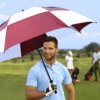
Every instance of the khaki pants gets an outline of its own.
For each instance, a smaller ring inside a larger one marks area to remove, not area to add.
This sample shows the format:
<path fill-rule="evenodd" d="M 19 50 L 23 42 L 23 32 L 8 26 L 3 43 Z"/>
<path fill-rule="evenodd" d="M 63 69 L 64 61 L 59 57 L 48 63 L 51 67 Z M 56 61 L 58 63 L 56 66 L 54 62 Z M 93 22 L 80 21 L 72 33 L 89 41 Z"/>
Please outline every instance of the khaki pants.
<path fill-rule="evenodd" d="M 94 65 L 94 69 L 95 81 L 97 81 L 98 79 L 98 75 L 99 73 L 99 78 L 100 80 L 100 63 L 96 63 L 98 62 L 94 63 L 93 67 Z"/>

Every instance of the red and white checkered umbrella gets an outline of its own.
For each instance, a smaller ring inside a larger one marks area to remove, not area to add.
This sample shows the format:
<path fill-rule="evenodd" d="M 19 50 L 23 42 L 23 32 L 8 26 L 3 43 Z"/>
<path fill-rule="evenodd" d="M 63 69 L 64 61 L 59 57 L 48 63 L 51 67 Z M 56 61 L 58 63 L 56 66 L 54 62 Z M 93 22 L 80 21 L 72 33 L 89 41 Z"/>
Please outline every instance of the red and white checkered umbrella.
<path fill-rule="evenodd" d="M 39 47 L 42 47 L 42 42 L 43 40 L 46 36 L 47 35 L 43 33 L 45 33 L 55 30 L 55 29 L 64 28 L 70 27 L 76 29 L 77 31 L 81 31 L 81 29 L 85 27 L 87 25 L 93 22 L 92 20 L 88 19 L 88 18 L 70 10 L 62 8 L 56 7 L 33 7 L 33 8 L 26 10 L 22 12 L 17 13 L 11 16 L 6 22 L 1 25 L 0 26 L 0 52 L 6 52 L 1 55 L 6 55 L 8 47 L 10 51 L 11 46 L 13 48 L 17 48 L 15 49 L 21 53 L 13 57 L 22 56 L 30 52 L 31 51 L 36 49 L 33 39 L 36 38 L 36 41 Z"/>

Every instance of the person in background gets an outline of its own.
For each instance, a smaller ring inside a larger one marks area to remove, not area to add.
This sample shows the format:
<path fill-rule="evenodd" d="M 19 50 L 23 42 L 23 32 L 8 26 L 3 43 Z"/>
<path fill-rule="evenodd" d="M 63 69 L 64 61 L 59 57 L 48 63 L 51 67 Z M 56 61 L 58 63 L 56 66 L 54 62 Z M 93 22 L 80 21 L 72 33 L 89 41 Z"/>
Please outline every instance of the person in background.
<path fill-rule="evenodd" d="M 68 71 L 69 69 L 69 71 L 71 75 L 74 70 L 73 59 L 73 55 L 72 51 L 68 51 L 66 58 L 65 56 L 65 61 L 67 65 Z"/>
<path fill-rule="evenodd" d="M 94 69 L 95 81 L 98 81 L 98 73 L 99 75 L 99 79 L 100 77 L 100 52 L 98 46 L 97 48 L 96 46 L 95 51 L 93 54 L 92 62 Z"/>
<path fill-rule="evenodd" d="M 49 80 L 46 72 L 42 63 L 42 61 L 41 61 L 34 65 L 35 66 L 31 68 L 28 74 L 26 85 L 26 96 L 27 100 L 66 100 L 66 98 L 65 99 L 62 83 L 65 87 L 65 89 L 68 93 L 68 98 L 67 100 L 75 100 L 75 92 L 71 77 L 69 73 L 69 72 L 66 67 L 57 61 L 56 62 L 55 56 L 56 58 L 56 54 L 58 51 L 58 42 L 56 38 L 54 37 L 49 36 L 45 38 L 43 44 L 43 50 L 44 58 L 43 60 L 50 75 L 52 80 L 53 80 L 53 81 L 52 85 Z M 55 95 L 55 91 L 56 89 L 57 93 Z"/>

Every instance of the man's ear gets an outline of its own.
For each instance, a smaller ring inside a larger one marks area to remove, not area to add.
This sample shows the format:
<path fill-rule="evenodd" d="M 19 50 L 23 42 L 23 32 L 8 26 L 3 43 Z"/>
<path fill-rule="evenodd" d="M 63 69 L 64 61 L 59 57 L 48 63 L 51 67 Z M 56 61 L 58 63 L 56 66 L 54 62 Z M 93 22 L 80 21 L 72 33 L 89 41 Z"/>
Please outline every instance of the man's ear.
<path fill-rule="evenodd" d="M 56 48 L 56 52 L 60 51 L 58 50 L 60 49 Z"/>

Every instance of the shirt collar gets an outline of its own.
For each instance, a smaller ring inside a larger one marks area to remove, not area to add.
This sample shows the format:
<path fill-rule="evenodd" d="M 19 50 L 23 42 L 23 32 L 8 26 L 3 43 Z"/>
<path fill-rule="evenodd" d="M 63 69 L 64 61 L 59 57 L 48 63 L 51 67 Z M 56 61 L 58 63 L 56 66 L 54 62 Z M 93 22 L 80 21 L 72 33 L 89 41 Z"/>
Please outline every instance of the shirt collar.
<path fill-rule="evenodd" d="M 47 64 L 43 58 L 43 60 L 46 66 L 50 67 L 51 66 Z M 57 64 L 57 63 L 56 59 L 54 63 L 52 66 Z M 42 63 L 42 60 L 41 61 Z"/>

